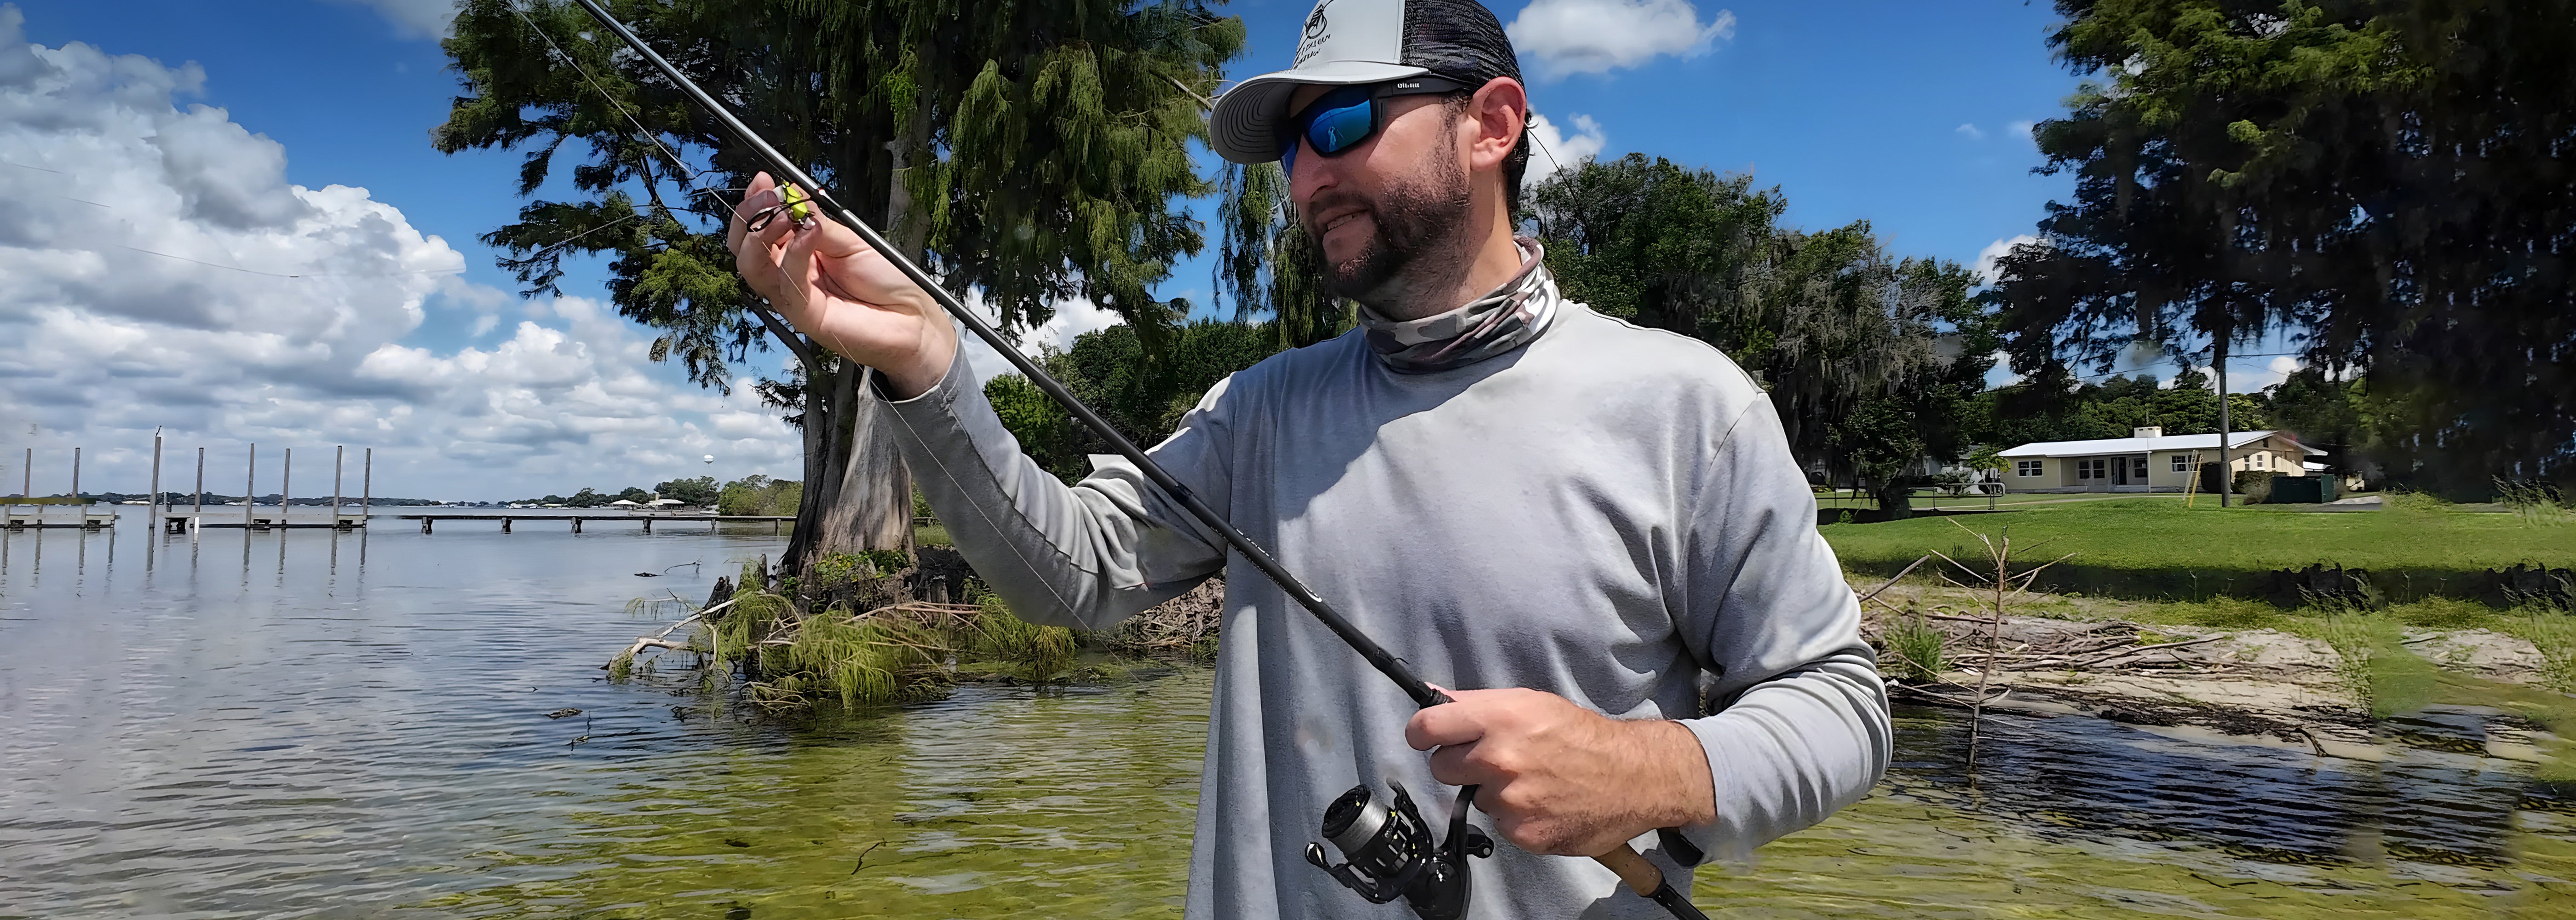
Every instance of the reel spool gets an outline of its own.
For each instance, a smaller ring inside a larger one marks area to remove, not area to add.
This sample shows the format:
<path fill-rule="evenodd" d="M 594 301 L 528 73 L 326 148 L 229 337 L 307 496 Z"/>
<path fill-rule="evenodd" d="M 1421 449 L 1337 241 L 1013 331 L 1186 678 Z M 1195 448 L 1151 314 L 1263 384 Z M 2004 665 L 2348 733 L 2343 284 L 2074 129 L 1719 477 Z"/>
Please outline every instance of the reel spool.
<path fill-rule="evenodd" d="M 1463 787 L 1452 810 L 1446 840 L 1436 843 L 1418 808 L 1402 785 L 1392 781 L 1392 806 L 1377 801 L 1367 784 L 1355 786 L 1327 807 L 1320 831 L 1349 861 L 1338 866 L 1330 863 L 1322 844 L 1310 842 L 1305 849 L 1305 859 L 1372 903 L 1384 904 L 1401 897 L 1422 920 L 1458 920 L 1466 915 L 1471 891 L 1468 857 L 1491 857 L 1494 842 L 1466 821 L 1475 786 Z"/>

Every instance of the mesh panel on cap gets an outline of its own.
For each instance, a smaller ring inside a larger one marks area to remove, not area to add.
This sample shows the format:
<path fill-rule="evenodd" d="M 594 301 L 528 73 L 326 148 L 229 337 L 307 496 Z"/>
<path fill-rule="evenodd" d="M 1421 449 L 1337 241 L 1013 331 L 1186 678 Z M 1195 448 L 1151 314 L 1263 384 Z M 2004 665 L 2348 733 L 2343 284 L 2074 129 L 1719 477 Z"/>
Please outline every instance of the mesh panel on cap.
<path fill-rule="evenodd" d="M 1424 67 L 1439 75 L 1477 86 L 1497 76 L 1521 79 L 1511 42 L 1494 13 L 1477 0 L 1407 0 L 1404 10 L 1403 64 Z"/>

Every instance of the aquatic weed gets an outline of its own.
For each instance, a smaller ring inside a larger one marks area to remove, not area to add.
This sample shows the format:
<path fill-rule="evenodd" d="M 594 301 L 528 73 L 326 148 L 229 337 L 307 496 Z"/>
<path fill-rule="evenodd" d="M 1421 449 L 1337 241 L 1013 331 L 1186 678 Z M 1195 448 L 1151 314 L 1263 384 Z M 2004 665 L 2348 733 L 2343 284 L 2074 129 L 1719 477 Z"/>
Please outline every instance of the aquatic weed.
<path fill-rule="evenodd" d="M 1905 680 L 1919 683 L 1936 681 L 1947 668 L 1945 657 L 1946 636 L 1917 615 L 1889 622 L 1881 634 L 1888 653 L 1894 657 L 1900 673 Z"/>
<path fill-rule="evenodd" d="M 1035 681 L 1051 680 L 1071 669 L 1075 651 L 1074 637 L 1070 629 L 1028 623 L 1012 614 L 1006 601 L 990 592 L 982 594 L 973 630 L 972 651 L 983 657 L 1016 664 L 1027 679 Z"/>

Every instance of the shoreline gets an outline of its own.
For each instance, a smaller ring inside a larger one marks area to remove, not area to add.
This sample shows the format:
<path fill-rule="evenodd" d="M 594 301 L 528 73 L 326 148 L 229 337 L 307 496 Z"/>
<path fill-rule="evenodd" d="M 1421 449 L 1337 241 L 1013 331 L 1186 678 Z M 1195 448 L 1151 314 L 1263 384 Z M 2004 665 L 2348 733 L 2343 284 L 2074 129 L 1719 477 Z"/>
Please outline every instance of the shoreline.
<path fill-rule="evenodd" d="M 2394 618 L 2354 610 L 2229 616 L 2270 622 L 2239 628 L 2158 622 L 2177 618 L 2156 605 L 2033 594 L 2007 604 L 2025 611 L 2000 618 L 1973 615 L 1992 595 L 1914 584 L 1890 585 L 1864 606 L 1864 635 L 1880 650 L 1893 702 L 1974 710 L 1982 669 L 1988 710 L 2032 716 L 2101 718 L 2171 737 L 2303 751 L 2325 758 L 2377 761 L 2426 750 L 2572 768 L 2569 737 L 2576 736 L 2576 695 L 2563 690 L 2566 652 L 2481 622 L 2457 628 L 2408 627 Z M 1937 675 L 1909 665 L 1887 637 L 1891 628 L 1936 630 L 1942 639 Z M 2576 631 L 2576 615 L 2539 614 L 2557 620 Z"/>

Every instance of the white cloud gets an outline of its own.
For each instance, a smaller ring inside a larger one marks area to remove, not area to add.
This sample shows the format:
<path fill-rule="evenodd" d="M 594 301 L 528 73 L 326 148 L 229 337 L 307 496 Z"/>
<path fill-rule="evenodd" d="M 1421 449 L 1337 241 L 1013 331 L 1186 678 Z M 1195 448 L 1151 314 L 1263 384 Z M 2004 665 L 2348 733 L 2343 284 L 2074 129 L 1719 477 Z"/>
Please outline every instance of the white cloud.
<path fill-rule="evenodd" d="M 374 9 L 404 32 L 421 37 L 442 38 L 449 34 L 459 0 L 334 0 L 341 3 L 366 6 Z"/>
<path fill-rule="evenodd" d="M 1981 140 L 1986 136 L 1985 132 L 1972 123 L 1961 123 L 1954 131 L 1973 140 Z"/>
<path fill-rule="evenodd" d="M 1534 115 L 1529 128 L 1539 148 L 1531 153 L 1537 175 L 1528 176 L 1526 182 L 1533 183 L 1551 177 L 1562 171 L 1573 169 L 1586 160 L 1598 157 L 1607 140 L 1598 122 L 1589 115 L 1572 115 L 1572 122 L 1578 133 L 1570 137 L 1565 136 L 1559 126 L 1544 115 Z"/>
<path fill-rule="evenodd" d="M 1995 240 L 1982 249 L 1974 262 L 1973 271 L 1980 284 L 1996 284 L 1999 259 L 2021 244 L 2038 242 L 2037 237 L 2027 234 Z"/>
<path fill-rule="evenodd" d="M 303 187 L 285 182 L 286 149 L 211 107 L 177 103 L 206 80 L 195 64 L 174 68 L 76 43 L 54 50 L 26 44 L 19 11 L 0 5 L 0 342 L 0 413 L 15 447 L 36 448 L 39 492 L 66 487 L 69 447 L 86 446 L 85 489 L 136 492 L 146 488 L 152 430 L 166 425 L 172 465 L 204 444 L 215 467 L 237 470 L 243 442 L 315 451 L 337 444 L 377 447 L 377 494 L 490 499 L 592 486 L 645 485 L 680 474 L 797 473 L 795 436 L 744 386 L 728 398 L 704 391 L 647 359 L 648 337 L 598 302 L 576 298 L 522 304 L 523 321 L 503 317 L 515 297 L 461 280 L 465 257 L 359 187 Z M 443 353 L 405 343 L 425 322 L 434 298 L 480 336 L 497 332 L 504 340 Z M 165 488 L 189 472 L 165 465 Z M 235 473 L 209 479 L 238 490 Z"/>
<path fill-rule="evenodd" d="M 1736 18 L 1731 11 L 1721 10 L 1704 22 L 1690 0 L 1532 0 L 1505 29 L 1517 50 L 1538 60 L 1541 79 L 1551 80 L 1578 73 L 1600 73 L 1637 66 L 1662 54 L 1695 58 L 1715 42 L 1733 37 Z"/>
<path fill-rule="evenodd" d="M 2028 120 L 2018 120 L 2009 123 L 2009 134 L 2022 140 L 2037 145 L 2034 133 L 2036 122 Z"/>
<path fill-rule="evenodd" d="M 2231 379 L 2230 388 L 2239 392 L 2256 391 L 2282 383 L 2291 375 L 2301 370 L 2305 365 L 2294 356 L 2281 355 L 2270 358 L 2263 370 L 2249 372 L 2240 367 L 2230 368 L 2234 376 L 2242 379 Z"/>
<path fill-rule="evenodd" d="M 1057 305 L 1053 316 L 1046 322 L 1019 334 L 1017 351 L 1035 358 L 1044 348 L 1069 349 L 1076 338 L 1085 333 L 1120 324 L 1124 321 L 1114 313 L 1085 299 L 1075 299 Z M 980 382 L 998 375 L 1017 372 L 1002 355 L 961 327 L 959 332 L 969 365 Z M 968 304 L 989 322 L 996 320 L 995 314 L 978 298 L 970 298 Z"/>

